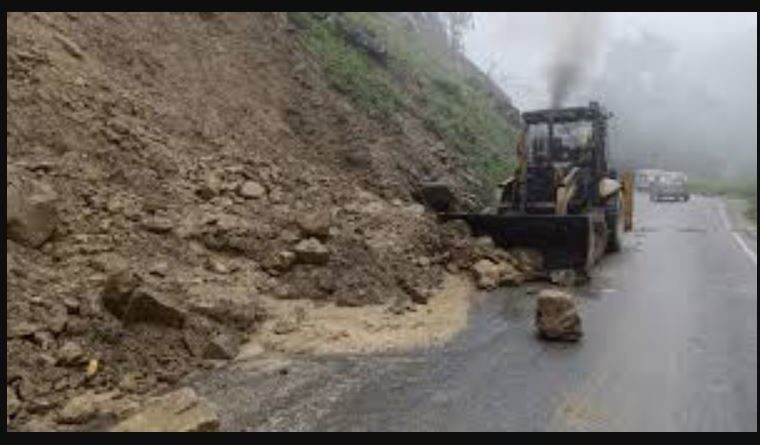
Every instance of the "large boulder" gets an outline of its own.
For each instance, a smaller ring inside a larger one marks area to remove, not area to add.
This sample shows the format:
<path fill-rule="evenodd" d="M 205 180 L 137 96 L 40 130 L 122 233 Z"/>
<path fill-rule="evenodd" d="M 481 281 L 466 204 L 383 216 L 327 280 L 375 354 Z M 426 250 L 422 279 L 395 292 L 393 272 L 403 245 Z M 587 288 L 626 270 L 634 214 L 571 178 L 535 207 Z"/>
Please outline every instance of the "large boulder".
<path fill-rule="evenodd" d="M 141 410 L 132 416 L 115 426 L 111 431 L 116 432 L 213 432 L 218 430 L 220 426 L 220 421 L 214 405 L 199 396 L 191 388 L 184 388 L 174 392 L 149 400 Z"/>
<path fill-rule="evenodd" d="M 183 326 L 186 316 L 185 312 L 173 300 L 146 286 L 142 285 L 142 280 L 137 276 L 128 270 L 121 270 L 111 274 L 107 279 L 101 297 L 104 307 L 115 316 L 126 323 L 147 323 L 178 328 Z"/>
<path fill-rule="evenodd" d="M 133 292 L 127 309 L 122 320 L 128 323 L 146 323 L 171 327 L 176 328 L 182 328 L 186 317 L 185 312 L 181 309 L 170 299 L 150 289 L 144 287 L 140 287 Z"/>
<path fill-rule="evenodd" d="M 577 301 L 571 294 L 556 290 L 548 289 L 540 292 L 538 296 L 536 316 L 535 323 L 538 334 L 544 339 L 557 341 L 577 341 L 583 336 L 582 327 L 582 322 L 579 313 Z"/>
<path fill-rule="evenodd" d="M 32 179 L 22 178 L 19 174 L 14 174 L 15 170 L 9 168 L 7 181 L 6 198 L 7 211 L 6 218 L 7 238 L 31 248 L 37 248 L 41 246 L 53 236 L 58 220 L 58 212 L 57 207 L 58 195 L 49 184 Z"/>
<path fill-rule="evenodd" d="M 259 313 L 255 298 L 256 290 L 245 286 L 227 286 L 207 283 L 193 285 L 187 289 L 187 296 L 186 303 L 190 311 L 211 319 L 221 324 L 233 326 L 240 330 L 245 331 L 250 329 L 256 321 Z"/>

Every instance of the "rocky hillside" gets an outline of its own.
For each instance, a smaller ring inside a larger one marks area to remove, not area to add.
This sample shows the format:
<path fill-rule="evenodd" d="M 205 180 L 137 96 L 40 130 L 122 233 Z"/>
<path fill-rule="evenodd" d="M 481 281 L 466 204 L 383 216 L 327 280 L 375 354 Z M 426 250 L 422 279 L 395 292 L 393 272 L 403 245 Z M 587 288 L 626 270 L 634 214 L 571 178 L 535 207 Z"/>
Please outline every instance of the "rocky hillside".
<path fill-rule="evenodd" d="M 419 59 L 425 48 L 400 44 L 418 41 L 398 17 L 351 14 L 325 17 L 306 13 L 165 13 L 10 13 L 7 18 L 7 424 L 13 429 L 74 428 L 93 420 L 112 420 L 128 412 L 142 395 L 173 386 L 190 371 L 235 357 L 240 344 L 268 318 L 267 300 L 305 299 L 338 306 L 387 305 L 397 309 L 426 302 L 447 273 L 469 269 L 484 253 L 453 227 L 442 227 L 416 199 L 422 181 L 448 181 L 473 207 L 500 175 L 509 171 L 516 112 L 466 63 L 451 69 Z M 491 286 L 508 276 L 515 283 L 520 272 L 501 263 Z M 505 254 L 493 260 L 518 263 Z"/>

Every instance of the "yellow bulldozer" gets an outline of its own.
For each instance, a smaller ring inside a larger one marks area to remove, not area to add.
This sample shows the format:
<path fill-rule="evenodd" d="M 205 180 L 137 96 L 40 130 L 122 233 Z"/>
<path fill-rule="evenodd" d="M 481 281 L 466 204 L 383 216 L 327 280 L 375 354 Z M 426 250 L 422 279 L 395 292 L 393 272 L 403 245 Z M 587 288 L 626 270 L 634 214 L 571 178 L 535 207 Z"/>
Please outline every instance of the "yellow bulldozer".
<path fill-rule="evenodd" d="M 587 273 L 606 252 L 615 252 L 621 250 L 623 233 L 633 229 L 633 212 L 634 176 L 630 172 L 620 175 L 609 167 L 608 150 L 607 123 L 612 116 L 597 103 L 592 102 L 589 106 L 543 110 L 523 113 L 522 117 L 525 125 L 517 150 L 519 165 L 515 174 L 500 185 L 498 203 L 491 212 L 475 213 L 440 212 L 440 216 L 445 220 L 465 220 L 475 236 L 490 236 L 497 245 L 508 247 L 526 247 L 540 250 L 544 256 L 545 267 L 549 270 L 571 269 Z"/>

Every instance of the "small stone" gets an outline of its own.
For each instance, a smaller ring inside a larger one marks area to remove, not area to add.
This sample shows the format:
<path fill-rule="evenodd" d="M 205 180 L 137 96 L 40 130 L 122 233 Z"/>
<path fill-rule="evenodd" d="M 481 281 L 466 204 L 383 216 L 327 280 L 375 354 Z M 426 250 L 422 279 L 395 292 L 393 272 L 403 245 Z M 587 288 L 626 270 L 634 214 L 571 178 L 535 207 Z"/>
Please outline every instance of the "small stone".
<path fill-rule="evenodd" d="M 66 366 L 77 366 L 86 362 L 84 350 L 82 348 L 79 344 L 73 341 L 66 341 L 57 352 L 57 363 Z"/>
<path fill-rule="evenodd" d="M 143 219 L 142 223 L 142 227 L 146 229 L 147 231 L 158 234 L 164 234 L 172 231 L 175 225 L 173 221 L 167 217 L 157 216 L 151 216 Z"/>
<path fill-rule="evenodd" d="M 235 358 L 238 354 L 240 347 L 240 337 L 231 333 L 224 332 L 216 334 L 209 342 L 203 354 L 203 358 L 217 360 L 230 360 Z"/>
<path fill-rule="evenodd" d="M 209 200 L 218 195 L 220 191 L 221 187 L 221 181 L 217 175 L 213 173 L 208 173 L 204 179 L 204 183 L 200 186 L 196 192 L 198 196 L 205 200 Z"/>
<path fill-rule="evenodd" d="M 66 298 L 63 302 L 64 306 L 66 309 L 68 314 L 73 315 L 79 314 L 80 310 L 80 304 L 78 300 L 74 298 Z"/>
<path fill-rule="evenodd" d="M 284 272 L 290 269 L 295 262 L 296 258 L 296 254 L 290 251 L 283 251 L 277 254 L 273 268 L 280 272 Z"/>
<path fill-rule="evenodd" d="M 213 258 L 209 258 L 206 263 L 206 268 L 210 271 L 214 273 L 221 274 L 226 274 L 230 273 L 230 269 L 226 265 L 220 261 Z"/>
<path fill-rule="evenodd" d="M 315 238 L 309 238 L 300 242 L 295 246 L 294 251 L 296 255 L 296 260 L 301 263 L 308 264 L 322 265 L 327 263 L 330 256 L 330 252 L 320 241 Z"/>
<path fill-rule="evenodd" d="M 239 186 L 238 190 L 238 194 L 243 197 L 249 199 L 259 199 L 265 196 L 266 190 L 263 186 L 256 182 L 252 181 L 245 181 Z"/>
<path fill-rule="evenodd" d="M 310 214 L 302 215 L 297 222 L 303 236 L 308 237 L 315 237 L 324 239 L 329 236 L 331 225 L 331 217 L 328 211 L 319 211 Z"/>

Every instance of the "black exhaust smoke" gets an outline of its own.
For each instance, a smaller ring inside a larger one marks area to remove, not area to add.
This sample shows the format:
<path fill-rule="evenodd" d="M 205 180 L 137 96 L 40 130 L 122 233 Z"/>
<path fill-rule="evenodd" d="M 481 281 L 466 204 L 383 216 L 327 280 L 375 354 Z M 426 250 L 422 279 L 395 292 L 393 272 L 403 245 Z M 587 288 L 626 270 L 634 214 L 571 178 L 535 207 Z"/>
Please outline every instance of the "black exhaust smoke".
<path fill-rule="evenodd" d="M 555 43 L 554 53 L 548 69 L 548 84 L 552 108 L 562 107 L 568 98 L 584 81 L 595 61 L 602 44 L 604 23 L 604 17 L 602 13 L 596 12 L 569 12 L 565 13 L 556 13 L 554 17 L 554 34 Z"/>

